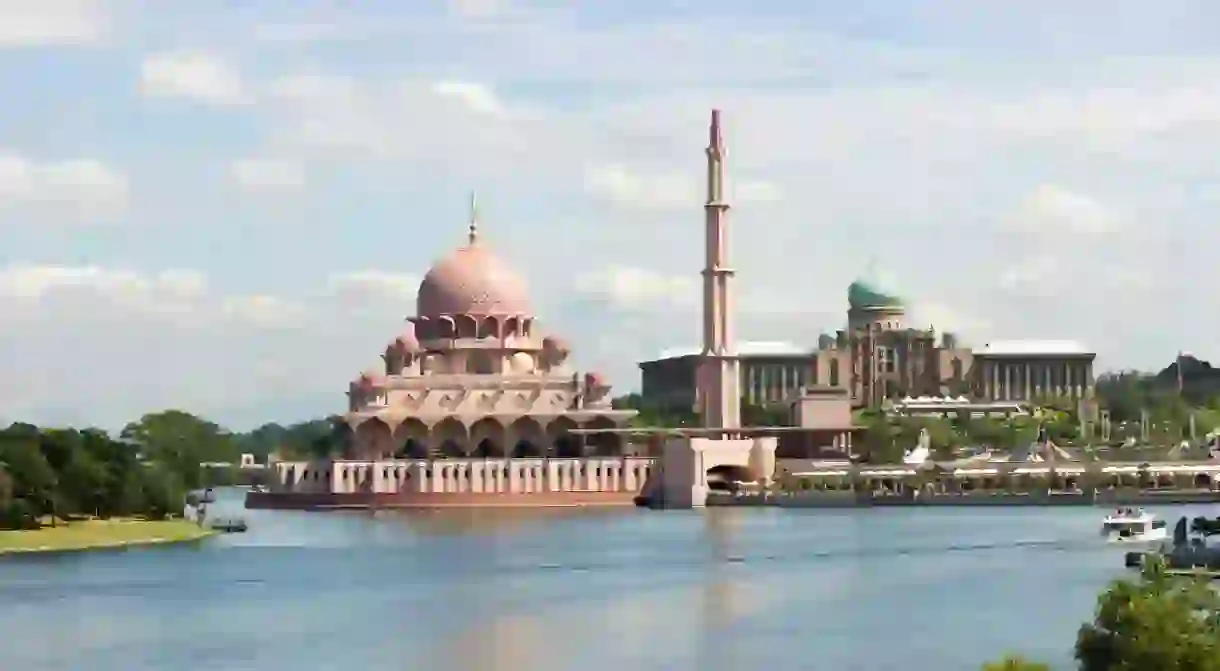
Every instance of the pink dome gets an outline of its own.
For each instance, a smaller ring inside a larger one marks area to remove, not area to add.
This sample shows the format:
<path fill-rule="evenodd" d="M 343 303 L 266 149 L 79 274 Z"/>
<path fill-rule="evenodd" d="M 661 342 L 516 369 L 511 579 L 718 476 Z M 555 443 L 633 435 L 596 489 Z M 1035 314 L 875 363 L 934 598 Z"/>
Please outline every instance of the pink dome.
<path fill-rule="evenodd" d="M 601 388 L 607 386 L 607 380 L 603 375 L 597 372 L 590 372 L 585 375 L 585 382 L 586 386 L 594 388 Z"/>
<path fill-rule="evenodd" d="M 477 243 L 458 249 L 431 269 L 425 276 L 418 289 L 416 313 L 421 317 L 437 317 L 445 315 L 531 315 L 526 287 L 520 278 L 508 267 Z"/>

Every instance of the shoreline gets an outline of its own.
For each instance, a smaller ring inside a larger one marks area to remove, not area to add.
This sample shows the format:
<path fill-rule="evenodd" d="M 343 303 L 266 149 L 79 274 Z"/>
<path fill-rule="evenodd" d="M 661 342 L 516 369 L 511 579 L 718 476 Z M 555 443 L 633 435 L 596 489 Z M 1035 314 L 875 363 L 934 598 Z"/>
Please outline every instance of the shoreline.
<path fill-rule="evenodd" d="M 217 534 L 216 530 L 198 527 L 195 523 L 179 519 L 150 521 L 132 520 L 69 522 L 56 527 L 45 527 L 35 530 L 0 531 L 0 556 L 64 553 L 113 550 L 199 542 Z M 115 536 L 114 532 L 121 527 L 124 532 L 136 529 L 147 531 L 147 535 L 136 535 L 129 537 Z M 7 545 L 9 540 L 16 540 L 19 544 Z"/>

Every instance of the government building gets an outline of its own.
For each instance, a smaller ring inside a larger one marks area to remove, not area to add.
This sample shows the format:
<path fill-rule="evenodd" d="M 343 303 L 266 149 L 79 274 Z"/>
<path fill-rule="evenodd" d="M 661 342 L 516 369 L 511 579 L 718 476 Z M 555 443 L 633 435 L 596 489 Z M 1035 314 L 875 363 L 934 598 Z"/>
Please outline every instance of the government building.
<path fill-rule="evenodd" d="M 1080 399 L 1092 397 L 1094 353 L 1078 343 L 1063 341 L 1019 341 L 993 342 L 974 349 L 963 344 L 955 334 L 909 327 L 901 298 L 883 292 L 863 281 L 855 281 L 848 287 L 846 327 L 818 337 L 816 345 L 806 347 L 784 342 L 744 342 L 738 347 L 743 403 L 762 406 L 791 402 L 803 388 L 816 387 L 844 390 L 856 408 L 877 407 L 888 401 L 905 397 L 964 396 L 984 402 L 1027 402 L 1053 397 Z M 669 350 L 656 358 L 638 363 L 642 374 L 641 393 L 645 406 L 662 409 L 687 410 L 695 406 L 695 369 L 699 354 L 698 350 Z"/>

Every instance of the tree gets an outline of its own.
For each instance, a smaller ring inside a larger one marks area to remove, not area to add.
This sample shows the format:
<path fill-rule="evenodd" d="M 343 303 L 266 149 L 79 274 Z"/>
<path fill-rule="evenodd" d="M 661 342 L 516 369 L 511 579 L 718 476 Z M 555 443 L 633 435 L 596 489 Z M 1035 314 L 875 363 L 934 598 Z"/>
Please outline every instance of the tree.
<path fill-rule="evenodd" d="M 196 488 L 203 484 L 202 462 L 234 462 L 238 456 L 235 442 L 229 433 L 216 424 L 179 410 L 168 410 L 163 412 L 146 414 L 137 421 L 127 424 L 121 432 L 121 437 L 138 445 L 147 458 L 164 465 L 180 476 L 187 487 Z"/>
<path fill-rule="evenodd" d="M 6 464 L 8 474 L 12 479 L 12 499 L 21 499 L 35 517 L 53 513 L 57 483 L 57 476 L 40 450 L 36 438 L 6 436 L 0 436 L 0 460 Z"/>
<path fill-rule="evenodd" d="M 1220 671 L 1220 596 L 1209 584 L 1196 580 L 1169 576 L 1163 558 L 1145 561 L 1139 580 L 1117 580 L 1099 597 L 1094 621 L 1081 626 L 1077 638 L 1075 656 L 1082 671 Z"/>
<path fill-rule="evenodd" d="M 984 665 L 981 671 L 1050 671 L 1049 665 L 1029 661 L 1020 656 L 1007 656 L 997 662 L 992 662 Z"/>

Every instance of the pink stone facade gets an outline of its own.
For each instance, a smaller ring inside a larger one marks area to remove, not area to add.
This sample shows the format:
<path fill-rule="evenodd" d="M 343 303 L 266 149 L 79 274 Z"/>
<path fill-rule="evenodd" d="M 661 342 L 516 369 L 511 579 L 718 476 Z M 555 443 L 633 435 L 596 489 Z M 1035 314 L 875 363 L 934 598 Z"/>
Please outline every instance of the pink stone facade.
<path fill-rule="evenodd" d="M 602 458 L 389 460 L 381 461 L 327 460 L 273 464 L 272 492 L 284 492 L 344 494 L 399 494 L 430 493 L 469 494 L 520 494 L 574 492 L 638 492 L 647 481 L 654 467 L 655 459 L 643 457 Z"/>
<path fill-rule="evenodd" d="M 393 334 L 381 355 L 382 369 L 363 373 L 348 386 L 348 411 L 340 417 L 349 437 L 343 458 L 316 462 L 277 462 L 270 492 L 253 494 L 250 500 L 274 507 L 287 494 L 303 506 L 425 495 L 473 497 L 546 494 L 551 501 L 566 492 L 635 493 L 647 479 L 652 459 L 629 457 L 619 433 L 582 434 L 573 431 L 623 428 L 636 412 L 611 408 L 609 383 L 597 372 L 578 372 L 569 365 L 570 348 L 560 337 L 544 334 L 532 312 L 525 284 L 479 240 L 473 206 L 468 243 L 440 261 L 426 274 L 418 290 L 416 309 L 401 333 Z"/>

